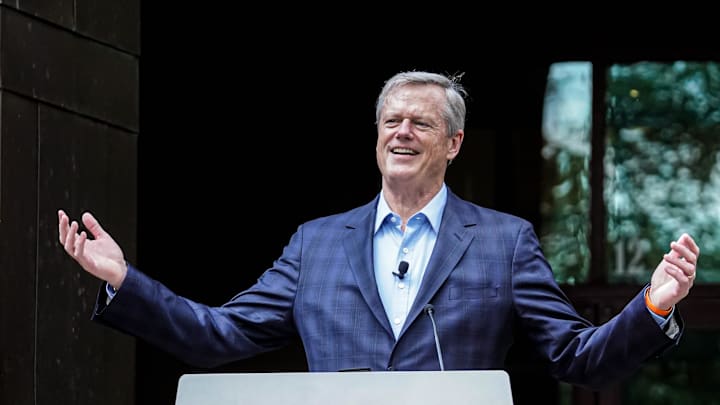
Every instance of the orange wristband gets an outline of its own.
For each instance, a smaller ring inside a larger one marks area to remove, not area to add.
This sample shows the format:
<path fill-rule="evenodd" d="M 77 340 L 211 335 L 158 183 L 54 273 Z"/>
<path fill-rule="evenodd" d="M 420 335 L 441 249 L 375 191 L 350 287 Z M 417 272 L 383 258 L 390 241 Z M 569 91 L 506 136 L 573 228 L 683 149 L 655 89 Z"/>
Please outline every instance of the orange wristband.
<path fill-rule="evenodd" d="M 647 307 L 654 313 L 660 316 L 666 317 L 667 316 L 672 312 L 672 307 L 666 310 L 661 309 L 655 306 L 651 301 L 649 295 L 650 291 L 650 287 L 647 288 L 645 295 L 645 302 Z"/>

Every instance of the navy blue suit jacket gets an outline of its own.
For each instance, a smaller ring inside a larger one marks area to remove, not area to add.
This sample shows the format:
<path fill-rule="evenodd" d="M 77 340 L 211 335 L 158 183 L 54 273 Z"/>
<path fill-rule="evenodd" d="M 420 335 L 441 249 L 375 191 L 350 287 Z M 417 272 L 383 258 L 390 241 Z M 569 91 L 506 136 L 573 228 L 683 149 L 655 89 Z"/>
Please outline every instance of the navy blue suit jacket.
<path fill-rule="evenodd" d="M 369 368 L 373 370 L 435 370 L 439 369 L 431 322 L 423 308 L 429 303 L 433 304 L 446 369 L 502 369 L 515 333 L 524 333 L 547 362 L 550 372 L 560 380 L 596 388 L 634 372 L 642 363 L 673 344 L 647 311 L 640 291 L 617 316 L 597 328 L 580 316 L 557 285 L 529 221 L 474 205 L 449 192 L 439 235 L 420 289 L 401 333 L 396 341 L 379 296 L 374 277 L 372 243 L 377 198 L 364 206 L 339 214 L 313 220 L 299 226 L 281 255 L 251 288 L 239 294 L 221 307 L 209 307 L 180 297 L 131 266 L 122 287 L 108 306 L 102 288 L 94 315 L 94 319 L 153 343 L 189 363 L 208 367 L 244 358 L 280 347 L 299 334 L 304 346 L 310 371 L 333 371 L 352 368 Z"/>

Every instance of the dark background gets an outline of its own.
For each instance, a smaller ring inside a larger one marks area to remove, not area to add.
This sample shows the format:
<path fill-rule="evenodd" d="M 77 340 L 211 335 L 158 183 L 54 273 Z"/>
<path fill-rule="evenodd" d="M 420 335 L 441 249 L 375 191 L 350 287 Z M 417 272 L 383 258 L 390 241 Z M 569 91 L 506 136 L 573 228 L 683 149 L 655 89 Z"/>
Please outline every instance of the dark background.
<path fill-rule="evenodd" d="M 315 217 L 340 212 L 370 201 L 379 190 L 379 173 L 375 164 L 375 99 L 385 80 L 401 70 L 428 70 L 450 74 L 464 72 L 462 82 L 469 92 L 466 141 L 463 150 L 449 173 L 448 184 L 458 194 L 486 206 L 519 215 L 539 226 L 541 115 L 548 66 L 555 61 L 592 60 L 598 69 L 612 62 L 715 57 L 712 47 L 667 42 L 651 35 L 623 39 L 610 34 L 573 38 L 578 27 L 516 34 L 486 28 L 444 39 L 429 30 L 412 30 L 408 25 L 384 23 L 381 28 L 358 31 L 339 22 L 316 25 L 307 20 L 261 22 L 258 28 L 248 28 L 253 16 L 238 18 L 196 8 L 172 11 L 143 3 L 142 33 L 140 131 L 138 155 L 138 264 L 141 270 L 160 280 L 182 296 L 217 306 L 252 284 L 279 254 L 299 224 Z M 193 368 L 144 343 L 137 342 L 137 404 L 171 403 L 181 373 L 200 371 L 302 371 L 306 366 L 300 342 L 280 351 L 209 370 Z M 520 340 L 509 361 L 517 403 L 555 397 L 557 387 L 534 358 L 532 351 Z"/>

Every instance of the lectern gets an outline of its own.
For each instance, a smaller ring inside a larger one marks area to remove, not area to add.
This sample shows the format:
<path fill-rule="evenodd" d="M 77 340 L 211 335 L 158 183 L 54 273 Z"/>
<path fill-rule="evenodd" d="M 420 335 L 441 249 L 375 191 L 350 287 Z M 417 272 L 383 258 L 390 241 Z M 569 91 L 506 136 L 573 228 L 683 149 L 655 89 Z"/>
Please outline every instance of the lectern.
<path fill-rule="evenodd" d="M 513 405 L 509 376 L 504 370 L 480 370 L 454 371 L 398 371 L 376 372 L 309 372 L 186 374 L 180 377 L 176 397 L 176 405 L 237 405 L 241 404 L 264 405 L 336 405 L 341 404 L 356 405 L 379 405 L 403 403 L 457 405 L 472 404 Z"/>

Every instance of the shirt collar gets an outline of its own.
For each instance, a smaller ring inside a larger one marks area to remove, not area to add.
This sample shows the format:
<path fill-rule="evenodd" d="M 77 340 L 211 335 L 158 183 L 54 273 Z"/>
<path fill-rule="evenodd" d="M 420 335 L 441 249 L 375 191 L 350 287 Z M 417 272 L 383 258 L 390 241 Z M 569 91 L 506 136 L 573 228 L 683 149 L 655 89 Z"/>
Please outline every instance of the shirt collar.
<path fill-rule="evenodd" d="M 433 229 L 437 232 L 441 223 L 443 211 L 447 201 L 447 188 L 444 182 L 441 188 L 428 204 L 417 213 L 413 215 L 413 217 L 419 213 L 424 214 L 430 223 Z M 387 216 L 393 214 L 384 197 L 384 192 L 381 190 L 380 196 L 377 207 L 375 220 L 374 233 L 377 233 L 378 230 L 382 225 Z"/>

